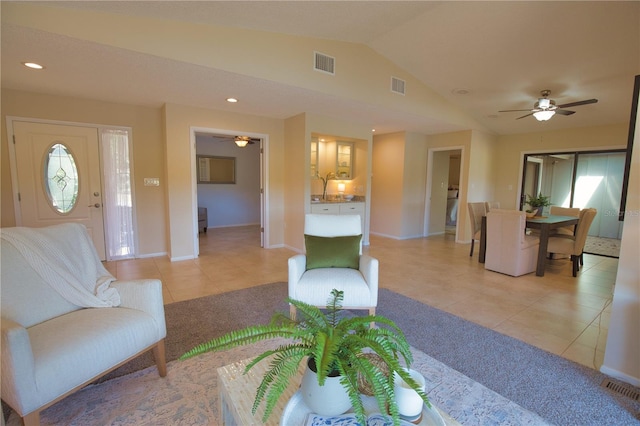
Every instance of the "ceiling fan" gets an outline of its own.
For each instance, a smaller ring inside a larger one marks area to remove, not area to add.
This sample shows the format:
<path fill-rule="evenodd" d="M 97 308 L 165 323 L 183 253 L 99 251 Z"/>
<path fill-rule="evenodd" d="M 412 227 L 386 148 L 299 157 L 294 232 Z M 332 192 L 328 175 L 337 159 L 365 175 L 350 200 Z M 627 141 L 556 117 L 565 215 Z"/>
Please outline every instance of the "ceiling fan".
<path fill-rule="evenodd" d="M 575 111 L 566 110 L 561 108 L 566 108 L 590 104 L 599 102 L 597 99 L 591 99 L 563 104 L 557 106 L 555 101 L 548 98 L 551 92 L 549 89 L 541 91 L 541 96 L 535 104 L 533 109 L 529 110 L 525 109 L 505 110 L 498 111 L 500 112 L 530 111 L 530 113 L 517 118 L 518 119 L 524 118 L 532 115 L 539 121 L 548 121 L 554 114 L 567 115 L 571 115 L 575 113 Z"/>
<path fill-rule="evenodd" d="M 237 146 L 242 148 L 243 147 L 247 146 L 249 144 L 253 144 L 261 140 L 258 138 L 251 138 L 247 136 L 235 136 L 234 141 Z"/>

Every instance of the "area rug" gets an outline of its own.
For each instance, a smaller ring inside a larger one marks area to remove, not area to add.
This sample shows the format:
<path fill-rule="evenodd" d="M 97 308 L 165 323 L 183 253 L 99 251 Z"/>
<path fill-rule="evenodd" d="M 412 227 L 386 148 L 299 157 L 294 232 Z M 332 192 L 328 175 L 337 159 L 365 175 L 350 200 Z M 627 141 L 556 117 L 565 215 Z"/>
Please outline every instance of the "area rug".
<path fill-rule="evenodd" d="M 91 385 L 41 412 L 41 426 L 68 425 L 118 425 L 209 426 L 219 424 L 220 413 L 217 368 L 244 359 L 250 358 L 285 341 L 277 339 L 218 353 L 208 353 L 183 361 L 173 361 L 168 364 L 167 376 L 160 379 L 155 368 L 151 367 L 102 383 Z M 426 377 L 426 392 L 432 403 L 464 425 L 487 426 L 540 426 L 549 424 L 543 419 L 441 363 L 414 348 L 412 352 L 414 359 L 412 366 Z M 19 426 L 19 420 L 15 414 L 8 419 L 7 426 Z M 267 425 L 277 425 L 280 417 L 275 415 L 268 419 Z M 255 424 L 262 424 L 257 417 Z"/>
<path fill-rule="evenodd" d="M 378 313 L 395 321 L 406 334 L 409 342 L 418 350 L 520 406 L 538 415 L 550 424 L 569 425 L 640 425 L 640 403 L 600 386 L 605 375 L 534 347 L 385 289 L 380 289 Z M 287 283 L 274 283 L 248 289 L 167 305 L 165 310 L 167 319 L 167 359 L 172 361 L 197 344 L 236 328 L 267 322 L 274 311 L 288 312 L 288 306 L 284 301 L 287 291 Z M 150 356 L 140 358 L 111 373 L 111 379 L 143 369 L 154 364 Z M 193 395 L 201 391 L 194 384 Z M 131 424 L 114 422 L 91 424 Z M 142 384 L 138 391 L 145 392 Z"/>
<path fill-rule="evenodd" d="M 621 240 L 617 239 L 609 238 L 596 237 L 588 236 L 585 243 L 584 250 L 585 253 L 599 255 L 608 257 L 619 258 Z"/>

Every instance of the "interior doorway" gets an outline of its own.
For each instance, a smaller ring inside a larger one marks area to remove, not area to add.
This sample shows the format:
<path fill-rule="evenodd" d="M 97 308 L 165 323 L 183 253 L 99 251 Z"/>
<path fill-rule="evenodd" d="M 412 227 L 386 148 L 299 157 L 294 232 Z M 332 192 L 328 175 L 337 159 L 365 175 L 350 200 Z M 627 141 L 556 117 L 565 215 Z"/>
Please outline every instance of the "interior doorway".
<path fill-rule="evenodd" d="M 459 209 L 461 189 L 461 178 L 463 167 L 463 147 L 447 147 L 429 150 L 427 169 L 427 191 L 425 211 L 425 235 L 449 235 L 458 240 L 460 225 L 460 213 Z"/>
<path fill-rule="evenodd" d="M 195 170 L 194 189 L 195 200 L 194 213 L 200 223 L 202 214 L 206 215 L 206 233 L 200 225 L 196 231 L 195 248 L 196 256 L 200 253 L 199 238 L 209 238 L 210 229 L 247 226 L 260 228 L 258 245 L 263 248 L 265 244 L 266 224 L 265 216 L 266 206 L 264 168 L 264 154 L 267 135 L 248 134 L 244 132 L 215 129 L 201 129 L 192 130 L 192 137 L 194 141 Z M 218 164 L 232 168 L 230 176 L 228 169 L 224 180 L 203 178 L 203 165 L 209 165 L 213 168 L 209 171 L 213 177 Z"/>

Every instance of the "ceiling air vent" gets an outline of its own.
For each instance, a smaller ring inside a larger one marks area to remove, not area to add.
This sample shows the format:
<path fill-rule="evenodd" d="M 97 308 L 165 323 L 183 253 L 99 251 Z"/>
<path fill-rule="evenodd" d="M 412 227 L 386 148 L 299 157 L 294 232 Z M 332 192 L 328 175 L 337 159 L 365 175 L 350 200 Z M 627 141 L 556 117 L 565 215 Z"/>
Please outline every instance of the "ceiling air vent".
<path fill-rule="evenodd" d="M 318 52 L 314 52 L 315 56 L 314 61 L 314 69 L 318 71 L 330 74 L 335 76 L 335 58 Z"/>
<path fill-rule="evenodd" d="M 396 77 L 391 77 L 391 91 L 398 94 L 405 95 L 405 86 L 406 82 Z"/>

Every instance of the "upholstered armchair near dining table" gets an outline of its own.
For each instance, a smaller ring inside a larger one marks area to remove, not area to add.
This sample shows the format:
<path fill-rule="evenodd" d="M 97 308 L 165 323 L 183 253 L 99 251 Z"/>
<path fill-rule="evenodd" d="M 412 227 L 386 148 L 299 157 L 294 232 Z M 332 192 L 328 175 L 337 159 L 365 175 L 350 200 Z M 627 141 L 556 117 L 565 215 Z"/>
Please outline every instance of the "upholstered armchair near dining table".
<path fill-rule="evenodd" d="M 526 235 L 525 231 L 526 225 L 526 212 L 514 210 L 493 209 L 486 214 L 486 250 L 485 269 L 513 276 L 519 276 L 536 271 L 537 258 L 540 241 L 537 237 Z"/>

